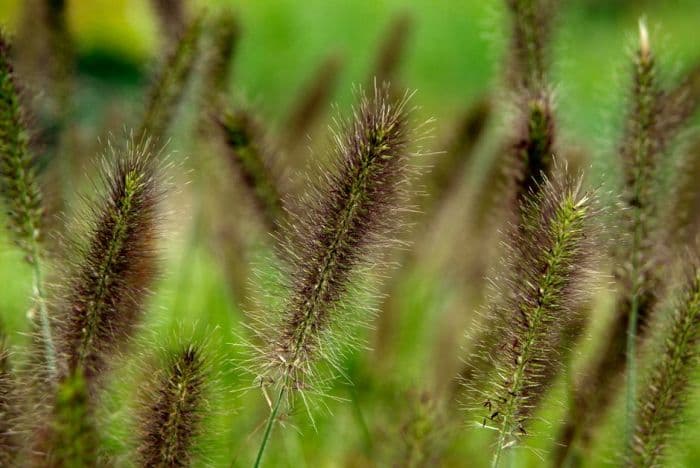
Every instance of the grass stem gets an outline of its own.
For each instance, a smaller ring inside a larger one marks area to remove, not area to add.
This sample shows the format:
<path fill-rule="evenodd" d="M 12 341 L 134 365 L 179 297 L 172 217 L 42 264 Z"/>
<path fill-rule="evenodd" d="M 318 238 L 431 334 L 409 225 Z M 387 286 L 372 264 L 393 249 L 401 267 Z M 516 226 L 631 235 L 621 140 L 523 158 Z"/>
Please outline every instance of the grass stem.
<path fill-rule="evenodd" d="M 277 415 L 282 401 L 284 396 L 285 387 L 282 387 L 273 406 L 272 410 L 266 424 L 265 431 L 263 437 L 256 459 L 254 466 L 256 468 L 260 466 L 263 455 L 272 430 L 273 425 Z"/>
<path fill-rule="evenodd" d="M 40 331 L 44 345 L 46 365 L 52 380 L 57 376 L 56 354 L 50 320 L 47 305 L 46 297 L 43 285 L 43 273 L 39 253 L 39 247 L 35 238 L 32 238 L 31 243 L 33 275 L 33 290 L 39 313 L 40 327 Z"/>

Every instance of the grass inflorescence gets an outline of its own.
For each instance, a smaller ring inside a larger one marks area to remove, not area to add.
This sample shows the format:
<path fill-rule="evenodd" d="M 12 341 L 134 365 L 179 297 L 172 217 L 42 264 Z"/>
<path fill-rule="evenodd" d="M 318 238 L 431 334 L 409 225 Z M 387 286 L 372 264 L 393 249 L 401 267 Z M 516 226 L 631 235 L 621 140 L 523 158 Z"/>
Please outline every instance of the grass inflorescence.
<path fill-rule="evenodd" d="M 689 138 L 700 95 L 697 64 L 673 81 L 666 51 L 641 22 L 625 86 L 620 135 L 612 150 L 571 126 L 581 115 L 569 115 L 576 87 L 558 81 L 570 75 L 557 67 L 555 21 L 597 17 L 598 2 L 586 2 L 586 14 L 570 14 L 568 3 L 555 0 L 503 0 L 505 64 L 489 89 L 463 89 L 442 110 L 449 116 L 430 161 L 422 162 L 423 128 L 412 119 L 425 113 L 403 89 L 414 78 L 450 71 L 436 49 L 475 52 L 461 43 L 445 44 L 443 31 L 429 30 L 436 8 L 409 7 L 393 14 L 376 48 L 339 27 L 343 40 L 307 50 L 308 31 L 289 21 L 292 13 L 322 25 L 311 4 L 279 9 L 260 28 L 257 5 L 202 10 L 183 1 L 151 1 L 159 22 L 158 69 L 146 80 L 147 67 L 132 63 L 143 51 L 129 43 L 129 59 L 82 43 L 94 33 L 83 27 L 84 7 L 64 0 L 28 0 L 17 43 L 0 32 L 0 215 L 12 273 L 0 271 L 3 287 L 0 338 L 0 465 L 5 466 L 355 466 L 540 466 L 548 455 L 553 466 L 596 466 L 600 462 L 631 466 L 661 466 L 690 458 L 690 443 L 677 451 L 696 387 L 700 286 L 698 256 L 698 143 Z M 359 71 L 368 87 L 345 117 L 332 119 L 332 138 L 320 142 L 316 135 L 345 77 Z M 279 103 L 266 103 L 268 81 L 280 75 L 286 84 L 307 76 L 295 96 L 285 90 Z M 276 61 L 261 75 L 252 67 L 272 56 L 261 44 L 288 46 L 295 66 Z M 130 107 L 142 110 L 125 144 L 95 137 L 122 131 Z M 187 163 L 170 166 L 161 147 L 170 138 Z M 353 49 L 376 52 L 364 70 Z M 441 27 L 463 6 L 440 10 Z M 128 97 L 140 83 L 146 83 L 143 102 Z M 194 322 L 195 338 L 184 338 L 182 322 Z M 602 64 L 591 79 L 610 80 Z M 573 58 L 592 46 L 582 43 L 570 50 Z M 314 67 L 296 51 L 322 58 Z M 332 14 L 355 12 L 354 2 Z M 227 337 L 233 346 L 207 344 Z M 428 109 L 442 109 L 429 94 Z M 604 159 L 617 165 L 599 172 Z"/>

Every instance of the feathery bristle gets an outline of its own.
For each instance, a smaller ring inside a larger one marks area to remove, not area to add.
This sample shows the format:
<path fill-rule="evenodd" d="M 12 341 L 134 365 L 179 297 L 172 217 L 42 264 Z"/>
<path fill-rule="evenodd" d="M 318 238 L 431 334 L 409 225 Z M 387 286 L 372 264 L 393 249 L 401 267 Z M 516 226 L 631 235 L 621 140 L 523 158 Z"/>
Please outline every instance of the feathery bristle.
<path fill-rule="evenodd" d="M 9 60 L 9 45 L 4 35 L 0 35 L 0 193 L 5 204 L 11 231 L 14 240 L 25 252 L 30 263 L 36 262 L 38 253 L 36 246 L 42 235 L 42 209 L 40 189 L 36 179 L 34 163 L 28 149 L 28 131 L 25 124 L 17 87 L 13 75 L 13 68 Z"/>
<path fill-rule="evenodd" d="M 11 367 L 10 358 L 10 353 L 4 335 L 0 330 L 0 466 L 11 466 L 14 459 L 21 447 L 19 435 L 16 431 L 15 425 L 18 418 L 20 409 L 19 406 L 17 380 Z"/>
<path fill-rule="evenodd" d="M 183 32 L 174 50 L 165 60 L 151 85 L 145 108 L 137 134 L 134 141 L 143 141 L 147 136 L 157 142 L 166 137 L 185 90 L 199 52 L 198 44 L 202 31 L 203 17 L 196 17 Z"/>
<path fill-rule="evenodd" d="M 250 113 L 243 109 L 226 112 L 218 121 L 226 145 L 227 159 L 232 167 L 248 190 L 261 216 L 270 231 L 275 231 L 283 214 L 282 201 L 279 185 L 270 167 L 269 157 L 264 153 L 265 147 L 259 126 Z"/>
<path fill-rule="evenodd" d="M 327 108 L 339 76 L 341 65 L 340 58 L 336 55 L 331 55 L 323 61 L 315 72 L 311 80 L 303 89 L 287 118 L 287 122 L 284 128 L 288 136 L 286 140 L 291 144 L 297 144 L 303 140 L 302 136 L 306 135 L 318 118 Z"/>
<path fill-rule="evenodd" d="M 500 435 L 496 455 L 496 462 L 502 449 L 515 443 L 526 431 L 527 422 L 533 410 L 533 406 L 552 383 L 552 378 L 560 365 L 558 354 L 566 324 L 575 319 L 586 288 L 588 269 L 591 265 L 593 234 L 590 224 L 596 212 L 593 194 L 582 192 L 580 179 L 575 181 L 563 176 L 554 180 L 545 179 L 539 191 L 525 201 L 521 211 L 521 222 L 513 227 L 504 262 L 506 277 L 493 279 L 494 286 L 500 289 L 502 302 L 489 311 L 498 317 L 492 321 L 500 330 L 501 342 L 488 355 L 496 370 L 494 386 L 486 395 L 484 422 L 496 424 Z"/>
<path fill-rule="evenodd" d="M 553 18 L 556 13 L 557 0 L 506 0 L 511 16 L 511 37 L 510 78 L 513 86 L 517 89 L 533 90 L 542 89 L 547 83 L 546 77 L 548 73 L 549 57 L 547 56 Z"/>
<path fill-rule="evenodd" d="M 89 384 L 104 370 L 108 360 L 131 336 L 143 313 L 144 304 L 157 271 L 158 205 L 162 192 L 156 160 L 148 141 L 140 145 L 128 144 L 124 155 L 118 155 L 113 148 L 110 158 L 105 158 L 101 174 L 104 190 L 103 199 L 89 206 L 89 238 L 84 246 L 76 246 L 80 257 L 67 277 L 63 301 L 60 305 L 58 336 L 60 356 L 65 362 L 69 373 L 81 370 Z"/>
<path fill-rule="evenodd" d="M 206 379 L 204 362 L 201 350 L 192 344 L 167 356 L 167 361 L 164 367 L 155 372 L 143 401 L 139 422 L 140 426 L 138 456 L 140 466 L 149 467 L 181 467 L 190 466 L 193 456 L 193 448 L 197 437 L 202 431 L 201 424 L 204 405 Z"/>
<path fill-rule="evenodd" d="M 87 383 L 81 372 L 80 371 L 64 379 L 58 386 L 52 413 L 48 439 L 49 446 L 43 462 L 50 467 L 81 467 L 98 466 L 99 438 L 92 412 Z"/>
<path fill-rule="evenodd" d="M 260 320 L 262 341 L 270 345 L 261 358 L 261 378 L 270 379 L 283 389 L 304 389 L 317 383 L 316 365 L 321 359 L 333 366 L 332 343 L 333 326 L 342 324 L 342 298 L 348 289 L 350 278 L 357 267 L 364 265 L 387 244 L 398 223 L 407 181 L 409 157 L 406 100 L 392 104 L 387 86 L 376 89 L 373 98 L 363 97 L 352 121 L 344 124 L 341 132 L 335 135 L 335 167 L 308 196 L 299 212 L 290 223 L 291 232 L 285 255 L 291 264 L 288 294 L 277 322 L 267 315 Z"/>
<path fill-rule="evenodd" d="M 661 467 L 664 449 L 674 423 L 685 406 L 690 375 L 700 354 L 698 343 L 700 339 L 700 267 L 694 259 L 687 270 L 683 293 L 677 301 L 670 322 L 665 326 L 662 345 L 654 355 L 651 374 L 640 397 L 638 405 L 639 414 L 632 442 L 632 451 L 628 466 Z"/>

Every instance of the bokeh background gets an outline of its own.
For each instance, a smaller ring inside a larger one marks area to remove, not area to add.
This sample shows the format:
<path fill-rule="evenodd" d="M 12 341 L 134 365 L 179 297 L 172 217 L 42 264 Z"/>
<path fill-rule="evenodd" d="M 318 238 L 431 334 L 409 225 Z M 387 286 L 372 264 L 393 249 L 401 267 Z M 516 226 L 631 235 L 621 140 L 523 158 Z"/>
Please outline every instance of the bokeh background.
<path fill-rule="evenodd" d="M 492 262 L 471 237 L 473 217 L 459 207 L 483 172 L 491 145 L 487 141 L 475 150 L 474 163 L 419 243 L 420 259 L 392 287 L 395 314 L 390 334 L 379 344 L 373 330 L 359 331 L 373 350 L 360 349 L 344 358 L 350 382 L 338 378 L 326 408 L 314 416 L 315 428 L 304 411 L 289 416 L 284 429 L 276 432 L 268 452 L 269 467 L 402 465 L 397 461 L 416 433 L 429 430 L 440 449 L 443 466 L 486 466 L 490 458 L 489 435 L 461 417 L 457 407 L 441 404 L 439 396 L 451 390 L 450 376 L 458 372 L 463 336 L 469 324 L 483 284 L 468 265 Z M 463 111 L 486 96 L 499 100 L 506 52 L 508 26 L 499 0 L 305 0 L 213 0 L 188 2 L 188 10 L 231 8 L 242 28 L 234 56 L 229 92 L 231 101 L 244 102 L 258 113 L 272 135 L 283 135 L 285 120 L 317 66 L 330 56 L 337 57 L 340 73 L 331 98 L 337 110 L 325 113 L 346 115 L 354 97 L 354 86 L 367 84 L 379 46 L 391 22 L 402 14 L 411 20 L 396 78 L 403 85 L 415 90 L 416 120 L 435 119 L 429 148 L 440 152 Z M 206 459 L 216 466 L 248 466 L 257 447 L 267 409 L 260 390 L 242 391 L 252 385 L 252 376 L 240 368 L 245 357 L 239 345 L 247 334 L 245 301 L 229 283 L 227 267 L 221 265 L 221 231 L 234 215 L 246 217 L 231 192 L 199 195 L 199 186 L 226 184 L 203 160 L 215 159 L 207 146 L 192 142 L 191 133 L 197 102 L 190 96 L 178 115 L 168 148 L 179 169 L 173 176 L 176 194 L 171 198 L 172 219 L 166 227 L 165 266 L 141 339 L 141 349 L 182 330 L 208 338 L 220 378 Z M 623 116 L 624 82 L 638 19 L 646 17 L 666 74 L 676 77 L 700 61 L 700 3 L 695 0 L 643 1 L 565 0 L 555 26 L 553 70 L 561 138 L 585 155 L 591 184 L 607 178 L 616 128 Z M 68 27 L 75 49 L 76 82 L 70 96 L 73 107 L 70 126 L 75 148 L 88 155 L 80 161 L 81 172 L 89 175 L 92 158 L 102 153 L 110 131 L 118 140 L 136 121 L 152 71 L 163 55 L 166 40 L 150 2 L 143 0 L 69 0 Z M 4 237 L 0 249 L 0 315 L 15 344 L 23 344 L 31 275 Z M 566 376 L 550 395 L 521 459 L 522 466 L 544 466 L 566 399 Z M 124 444 L 126 401 L 134 382 L 127 365 L 114 378 L 113 400 L 107 405 L 112 414 L 109 441 L 117 452 Z M 688 424 L 679 427 L 670 466 L 699 466 L 700 410 L 694 403 Z M 613 412 L 587 465 L 612 466 L 620 447 L 619 412 Z M 25 16 L 31 0 L 0 0 L 0 26 L 18 34 L 35 19 Z M 242 257 L 265 275 L 266 242 L 253 227 L 245 231 L 250 254 Z M 306 157 L 316 157 L 327 141 L 326 118 L 307 135 L 299 135 Z M 599 312 L 574 360 L 584 358 L 587 349 L 595 346 L 596 326 L 605 326 L 604 312 Z M 508 126 L 508 115 L 495 116 L 494 129 Z M 357 298 L 372 306 L 383 302 L 375 298 Z M 70 213 L 79 197 L 71 197 L 65 209 Z M 76 180 L 75 188 L 88 187 L 87 178 Z M 609 297 L 603 290 L 599 301 L 604 305 Z M 210 198 L 227 197 L 220 205 Z M 27 91 L 41 96 L 40 88 Z"/>

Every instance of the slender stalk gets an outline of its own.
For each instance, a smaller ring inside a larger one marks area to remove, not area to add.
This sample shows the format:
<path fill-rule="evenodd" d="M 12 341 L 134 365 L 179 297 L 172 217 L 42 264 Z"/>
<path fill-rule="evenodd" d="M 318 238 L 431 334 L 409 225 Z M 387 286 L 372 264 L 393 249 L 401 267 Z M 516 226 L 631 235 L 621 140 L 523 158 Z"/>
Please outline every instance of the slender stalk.
<path fill-rule="evenodd" d="M 637 394 L 636 383 L 637 369 L 635 355 L 636 357 L 636 340 L 638 319 L 639 301 L 637 293 L 633 295 L 628 326 L 627 335 L 626 353 L 627 357 L 627 382 L 626 401 L 625 440 L 630 440 L 634 431 L 636 415 L 635 413 L 636 409 Z"/>
<path fill-rule="evenodd" d="M 56 354 L 50 320 L 47 305 L 46 297 L 43 285 L 43 273 L 41 264 L 38 257 L 39 251 L 39 247 L 34 239 L 31 247 L 34 252 L 34 259 L 32 263 L 33 269 L 33 291 L 39 312 L 42 340 L 44 344 L 44 350 L 46 357 L 46 365 L 53 382 L 57 374 Z"/>
<path fill-rule="evenodd" d="M 284 395 L 285 388 L 282 386 L 278 395 L 266 424 L 265 430 L 261 444 L 254 465 L 255 468 L 259 468 L 266 446 L 268 441 L 277 415 L 283 399 Z"/>

